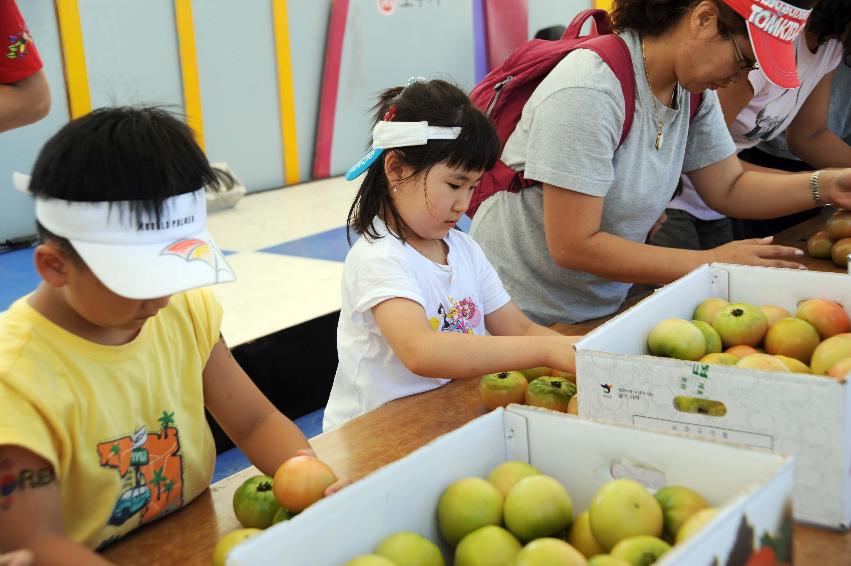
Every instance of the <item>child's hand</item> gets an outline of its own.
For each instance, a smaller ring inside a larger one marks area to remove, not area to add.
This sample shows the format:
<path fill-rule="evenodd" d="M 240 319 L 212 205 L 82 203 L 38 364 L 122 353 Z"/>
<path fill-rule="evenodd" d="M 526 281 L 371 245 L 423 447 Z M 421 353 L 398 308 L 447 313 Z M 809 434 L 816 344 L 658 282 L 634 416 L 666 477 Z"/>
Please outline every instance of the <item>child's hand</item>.
<path fill-rule="evenodd" d="M 348 477 L 344 476 L 337 476 L 337 481 L 328 487 L 324 492 L 324 496 L 330 495 L 338 491 L 344 487 L 352 483 Z M 296 452 L 296 455 L 300 455 L 317 458 L 315 451 L 311 449 L 301 449 Z M 0 566 L 4 566 L 1 562 Z"/>
<path fill-rule="evenodd" d="M 559 336 L 554 350 L 551 354 L 552 363 L 550 364 L 552 368 L 563 371 L 572 373 L 576 373 L 575 362 L 575 355 L 574 344 L 583 337 L 581 336 Z"/>
<path fill-rule="evenodd" d="M 345 476 L 338 476 L 337 481 L 326 489 L 324 493 L 325 496 L 328 496 L 351 484 L 351 480 Z"/>
<path fill-rule="evenodd" d="M 0 566 L 30 566 L 33 564 L 34 560 L 33 554 L 28 550 L 19 550 L 8 553 L 0 554 Z"/>

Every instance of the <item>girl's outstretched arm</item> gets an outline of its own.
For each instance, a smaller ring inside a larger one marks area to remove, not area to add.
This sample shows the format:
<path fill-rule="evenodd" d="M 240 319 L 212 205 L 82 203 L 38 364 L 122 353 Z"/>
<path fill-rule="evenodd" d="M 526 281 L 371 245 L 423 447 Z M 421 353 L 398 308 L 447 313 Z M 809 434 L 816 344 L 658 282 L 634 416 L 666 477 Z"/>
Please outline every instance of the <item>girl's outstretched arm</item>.
<path fill-rule="evenodd" d="M 530 322 L 511 302 L 484 318 L 489 332 L 517 331 L 518 335 L 485 336 L 435 331 L 428 323 L 425 311 L 419 303 L 403 298 L 394 298 L 382 302 L 372 308 L 373 315 L 382 335 L 405 366 L 414 373 L 425 377 L 461 379 L 477 378 L 486 373 L 540 366 L 547 366 L 566 371 L 575 372 L 575 359 L 573 345 L 577 338 L 565 336 Z M 517 318 L 517 312 L 526 322 Z"/>

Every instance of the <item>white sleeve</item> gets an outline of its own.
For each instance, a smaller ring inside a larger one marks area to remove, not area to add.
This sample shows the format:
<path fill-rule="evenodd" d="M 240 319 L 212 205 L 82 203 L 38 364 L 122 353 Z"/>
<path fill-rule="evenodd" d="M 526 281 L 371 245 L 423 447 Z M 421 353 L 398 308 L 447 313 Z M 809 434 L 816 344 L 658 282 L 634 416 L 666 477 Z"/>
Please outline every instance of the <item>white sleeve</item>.
<path fill-rule="evenodd" d="M 496 271 L 488 260 L 478 244 L 473 240 L 469 238 L 469 242 L 473 250 L 473 256 L 476 266 L 477 277 L 482 303 L 482 307 L 484 315 L 488 315 L 497 310 L 509 302 L 511 298 L 505 289 Z"/>
<path fill-rule="evenodd" d="M 354 312 L 363 313 L 380 303 L 386 300 L 394 298 L 405 298 L 416 302 L 425 308 L 425 301 L 416 279 L 412 273 L 410 266 L 404 258 L 397 256 L 384 255 L 367 258 L 353 270 L 353 276 L 344 278 L 344 282 L 348 288 L 347 292 L 352 299 L 352 308 Z"/>

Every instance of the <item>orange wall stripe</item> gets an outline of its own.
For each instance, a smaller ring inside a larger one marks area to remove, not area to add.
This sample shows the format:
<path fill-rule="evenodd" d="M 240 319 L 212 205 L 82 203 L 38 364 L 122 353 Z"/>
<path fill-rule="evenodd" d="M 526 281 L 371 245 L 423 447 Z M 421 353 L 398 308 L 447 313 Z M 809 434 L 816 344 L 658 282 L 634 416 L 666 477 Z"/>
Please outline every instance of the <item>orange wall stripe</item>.
<path fill-rule="evenodd" d="M 54 3 L 59 29 L 69 113 L 71 120 L 91 112 L 91 104 L 80 16 L 77 0 L 55 0 Z"/>
<path fill-rule="evenodd" d="M 187 123 L 192 129 L 201 148 L 205 147 L 204 140 L 203 121 L 194 27 L 191 0 L 175 0 L 175 17 L 178 40 L 184 102 Z"/>
<path fill-rule="evenodd" d="M 296 118 L 289 31 L 288 26 L 287 0 L 273 0 L 273 20 L 276 54 L 280 122 L 283 152 L 285 185 L 294 184 L 300 182 Z"/>

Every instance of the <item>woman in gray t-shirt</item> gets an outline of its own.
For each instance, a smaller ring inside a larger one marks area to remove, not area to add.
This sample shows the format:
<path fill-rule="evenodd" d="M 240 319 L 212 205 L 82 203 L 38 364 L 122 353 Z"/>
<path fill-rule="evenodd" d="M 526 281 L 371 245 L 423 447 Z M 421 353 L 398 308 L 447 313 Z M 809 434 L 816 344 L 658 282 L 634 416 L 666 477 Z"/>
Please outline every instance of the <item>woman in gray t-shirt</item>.
<path fill-rule="evenodd" d="M 518 305 L 537 323 L 576 322 L 610 314 L 618 309 L 632 283 L 667 283 L 710 261 L 800 268 L 792 259 L 801 251 L 771 244 L 770 239 L 735 242 L 707 251 L 676 250 L 645 245 L 647 235 L 670 201 L 681 170 L 688 172 L 700 196 L 714 209 L 736 217 L 767 218 L 804 210 L 822 202 L 851 207 L 851 171 L 823 171 L 818 174 L 778 175 L 742 171 L 713 90 L 744 78 L 761 61 L 765 74 L 779 86 L 796 87 L 793 39 L 810 12 L 776 0 L 615 0 L 612 19 L 630 51 L 636 83 L 634 119 L 628 138 L 618 147 L 625 111 L 623 92 L 613 72 L 595 53 L 584 49 L 572 52 L 549 73 L 524 106 L 522 117 L 505 145 L 501 160 L 539 183 L 518 193 L 500 192 L 481 203 L 470 233 L 480 244 Z M 689 120 L 689 92 L 704 94 L 695 118 Z"/>

